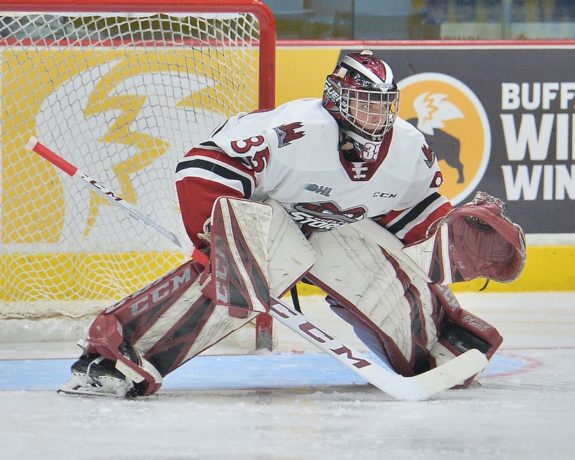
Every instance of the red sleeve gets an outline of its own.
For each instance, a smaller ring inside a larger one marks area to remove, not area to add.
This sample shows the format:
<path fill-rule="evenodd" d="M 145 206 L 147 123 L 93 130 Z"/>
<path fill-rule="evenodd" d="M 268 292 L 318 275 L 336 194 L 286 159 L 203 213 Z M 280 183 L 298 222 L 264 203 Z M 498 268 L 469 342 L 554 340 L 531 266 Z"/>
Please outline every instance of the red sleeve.
<path fill-rule="evenodd" d="M 249 198 L 253 192 L 254 182 L 254 173 L 238 158 L 231 158 L 221 151 L 198 148 L 193 148 L 179 164 L 177 171 L 176 187 L 182 219 L 187 233 L 195 246 L 200 249 L 207 246 L 207 242 L 198 237 L 204 230 L 204 225 L 211 215 L 213 204 L 219 197 L 226 196 L 238 198 Z"/>
<path fill-rule="evenodd" d="M 444 218 L 453 207 L 449 202 L 444 204 L 431 213 L 420 223 L 416 225 L 409 231 L 407 233 L 403 239 L 403 243 L 407 245 L 420 241 L 426 238 L 429 229 L 432 228 L 433 224 Z"/>
<path fill-rule="evenodd" d="M 411 208 L 400 210 L 395 210 L 383 215 L 377 216 L 372 219 L 385 228 L 396 236 L 405 244 L 411 244 L 422 240 L 427 237 L 428 230 L 432 228 L 433 224 L 447 215 L 452 208 L 451 203 L 445 198 L 438 193 L 433 193 L 419 203 Z"/>

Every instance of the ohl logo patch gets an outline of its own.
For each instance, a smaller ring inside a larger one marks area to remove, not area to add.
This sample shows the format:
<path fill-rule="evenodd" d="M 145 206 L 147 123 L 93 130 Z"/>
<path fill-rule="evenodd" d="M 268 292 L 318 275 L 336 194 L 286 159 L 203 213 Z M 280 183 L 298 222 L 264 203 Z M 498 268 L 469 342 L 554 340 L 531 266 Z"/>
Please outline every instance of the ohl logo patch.
<path fill-rule="evenodd" d="M 455 204 L 463 202 L 474 190 L 482 178 L 488 165 L 491 148 L 491 133 L 486 113 L 481 103 L 472 90 L 462 82 L 448 75 L 439 73 L 420 73 L 402 80 L 397 84 L 401 90 L 400 103 L 400 116 L 414 125 L 424 134 L 429 145 L 437 156 L 445 181 L 440 188 L 440 192 L 450 199 Z"/>

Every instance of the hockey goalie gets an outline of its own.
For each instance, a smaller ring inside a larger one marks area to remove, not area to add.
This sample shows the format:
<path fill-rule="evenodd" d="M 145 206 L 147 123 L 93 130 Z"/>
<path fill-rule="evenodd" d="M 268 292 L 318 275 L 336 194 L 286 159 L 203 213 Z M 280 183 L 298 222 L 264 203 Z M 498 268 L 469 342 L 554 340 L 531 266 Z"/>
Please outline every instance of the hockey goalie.
<path fill-rule="evenodd" d="M 507 217 L 503 202 L 481 191 L 467 204 L 455 208 L 438 190 L 443 181 L 437 159 L 418 130 L 398 116 L 399 94 L 390 65 L 367 50 L 345 56 L 327 79 L 322 99 L 298 99 L 271 110 L 235 115 L 216 130 L 210 138 L 192 148 L 176 167 L 176 184 L 184 226 L 195 247 L 194 258 L 148 286 L 103 311 L 90 326 L 81 357 L 72 365 L 72 378 L 61 389 L 67 393 L 137 396 L 151 395 L 160 389 L 163 377 L 270 308 L 270 296 L 280 296 L 300 281 L 314 284 L 327 293 L 326 305 L 349 323 L 366 346 L 402 376 L 414 376 L 440 366 L 470 349 L 477 349 L 489 359 L 503 341 L 496 329 L 459 306 L 448 284 L 481 277 L 500 282 L 511 282 L 521 273 L 525 260 L 524 232 Z M 468 386 L 473 377 L 461 382 L 462 387 Z"/>

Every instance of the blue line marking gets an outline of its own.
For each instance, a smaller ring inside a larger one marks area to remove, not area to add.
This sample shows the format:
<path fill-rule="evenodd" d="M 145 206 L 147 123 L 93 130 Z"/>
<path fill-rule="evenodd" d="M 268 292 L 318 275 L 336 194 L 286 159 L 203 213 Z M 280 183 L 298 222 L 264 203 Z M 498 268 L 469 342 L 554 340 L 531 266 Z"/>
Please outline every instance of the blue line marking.
<path fill-rule="evenodd" d="M 252 355 L 199 356 L 190 361 L 166 377 L 162 389 L 168 390 L 262 389 L 267 388 L 287 388 L 366 385 L 366 381 L 328 355 L 319 353 L 256 354 Z M 74 359 L 0 360 L 0 390 L 9 390 L 54 391 L 70 377 L 70 367 Z M 530 363 L 518 357 L 495 354 L 487 368 L 480 376 L 488 378 L 520 372 L 529 367 Z"/>

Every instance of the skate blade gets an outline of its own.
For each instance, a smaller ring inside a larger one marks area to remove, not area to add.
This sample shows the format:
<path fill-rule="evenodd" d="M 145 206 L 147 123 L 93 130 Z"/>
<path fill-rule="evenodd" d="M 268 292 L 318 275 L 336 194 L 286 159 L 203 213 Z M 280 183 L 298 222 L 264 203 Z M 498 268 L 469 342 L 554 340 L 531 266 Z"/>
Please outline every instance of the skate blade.
<path fill-rule="evenodd" d="M 133 382 L 111 377 L 103 377 L 94 378 L 79 374 L 73 374 L 72 378 L 58 389 L 56 393 L 75 395 L 96 396 L 100 396 L 120 398 L 125 398 L 133 388 Z"/>

